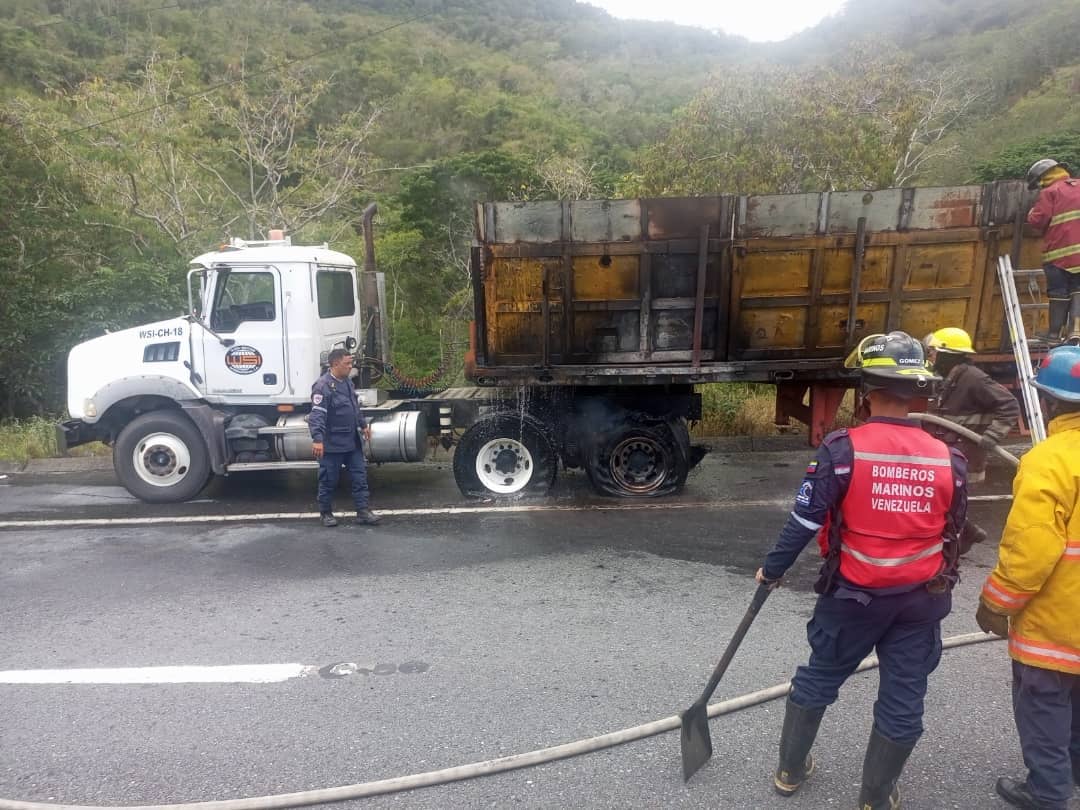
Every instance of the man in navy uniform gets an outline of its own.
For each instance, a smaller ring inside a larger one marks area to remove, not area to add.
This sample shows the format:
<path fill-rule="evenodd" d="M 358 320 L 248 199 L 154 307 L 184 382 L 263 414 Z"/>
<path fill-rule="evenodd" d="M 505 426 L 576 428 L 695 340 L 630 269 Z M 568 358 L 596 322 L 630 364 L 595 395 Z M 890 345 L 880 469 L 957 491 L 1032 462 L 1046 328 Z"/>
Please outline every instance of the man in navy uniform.
<path fill-rule="evenodd" d="M 849 359 L 848 366 L 860 368 L 862 391 L 869 403 L 870 419 L 863 425 L 829 434 L 811 463 L 797 495 L 794 508 L 776 544 L 757 573 L 758 582 L 777 583 L 813 537 L 818 536 L 825 562 L 815 589 L 820 595 L 807 629 L 811 652 L 808 664 L 797 669 L 786 709 L 774 786 L 782 797 L 794 794 L 814 769 L 810 751 L 826 708 L 836 700 L 839 689 L 864 658 L 876 649 L 881 665 L 873 728 L 865 755 L 858 808 L 862 810 L 894 810 L 901 805 L 897 783 L 907 759 L 923 731 L 922 720 L 928 676 L 937 666 L 941 653 L 940 622 L 951 610 L 951 590 L 957 579 L 959 550 L 956 532 L 967 516 L 966 461 L 962 453 L 922 430 L 918 423 L 906 418 L 913 402 L 930 397 L 940 379 L 926 365 L 923 345 L 903 331 L 866 337 Z"/>
<path fill-rule="evenodd" d="M 369 495 L 364 454 L 358 440 L 358 431 L 362 431 L 365 438 L 370 442 L 371 430 L 359 407 L 354 386 L 349 376 L 353 363 L 353 357 L 344 349 L 333 349 L 328 356 L 329 371 L 313 384 L 309 422 L 314 457 L 319 460 L 318 499 L 322 524 L 327 527 L 336 526 L 338 522 L 332 511 L 332 498 L 339 481 L 341 466 L 347 467 L 351 477 L 352 493 L 359 525 L 377 525 L 380 519 L 368 508 Z"/>

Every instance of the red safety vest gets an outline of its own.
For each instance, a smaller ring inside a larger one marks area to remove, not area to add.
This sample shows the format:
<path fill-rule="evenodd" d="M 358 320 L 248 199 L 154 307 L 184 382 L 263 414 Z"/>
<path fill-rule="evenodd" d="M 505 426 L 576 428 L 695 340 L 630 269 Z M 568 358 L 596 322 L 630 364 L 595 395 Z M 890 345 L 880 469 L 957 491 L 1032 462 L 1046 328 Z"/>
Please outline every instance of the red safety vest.
<path fill-rule="evenodd" d="M 840 575 L 849 582 L 867 588 L 889 588 L 927 582 L 939 574 L 944 566 L 943 534 L 954 491 L 954 477 L 950 452 L 946 444 L 918 428 L 871 422 L 848 431 L 854 452 L 849 488 L 839 508 Z"/>

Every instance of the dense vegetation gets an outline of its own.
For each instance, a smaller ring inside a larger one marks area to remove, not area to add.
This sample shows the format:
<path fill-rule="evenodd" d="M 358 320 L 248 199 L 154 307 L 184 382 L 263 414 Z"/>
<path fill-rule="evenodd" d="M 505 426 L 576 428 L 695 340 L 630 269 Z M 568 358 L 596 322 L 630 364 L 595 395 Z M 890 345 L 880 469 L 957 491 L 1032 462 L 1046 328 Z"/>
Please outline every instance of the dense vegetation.
<path fill-rule="evenodd" d="M 0 417 L 59 412 L 63 406 L 64 360 L 72 342 L 180 310 L 185 261 L 231 235 L 254 237 L 284 225 L 298 241 L 326 241 L 359 257 L 359 211 L 372 199 L 380 203 L 378 258 L 388 277 L 395 361 L 407 371 L 427 372 L 463 333 L 471 302 L 464 292 L 472 201 L 614 195 L 786 191 L 912 183 L 958 183 L 1016 175 L 1045 152 L 1080 163 L 1080 57 L 1080 15 L 1073 0 L 852 0 L 844 13 L 783 44 L 761 45 L 679 26 L 617 21 L 573 0 L 244 0 L 132 3 L 115 0 L 5 0 L 0 12 Z"/>

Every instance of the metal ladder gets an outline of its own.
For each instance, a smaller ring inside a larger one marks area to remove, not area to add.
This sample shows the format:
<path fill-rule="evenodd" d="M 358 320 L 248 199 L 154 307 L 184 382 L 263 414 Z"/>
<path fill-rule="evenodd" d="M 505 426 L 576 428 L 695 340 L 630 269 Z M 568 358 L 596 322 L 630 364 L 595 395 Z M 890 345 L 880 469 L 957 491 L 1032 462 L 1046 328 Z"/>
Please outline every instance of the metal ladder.
<path fill-rule="evenodd" d="M 1044 308 L 1044 303 L 1020 304 L 1016 285 L 1016 276 L 1029 278 L 1029 292 L 1033 289 L 1037 292 L 1037 287 L 1032 287 L 1032 277 L 1042 270 L 1013 270 L 1010 255 L 998 257 L 998 278 L 1004 304 L 1009 333 L 1018 372 L 1018 381 L 1033 443 L 1042 442 L 1046 437 L 1046 430 L 1038 393 L 1033 384 L 1035 376 L 1031 361 L 1023 316 L 1024 309 Z"/>

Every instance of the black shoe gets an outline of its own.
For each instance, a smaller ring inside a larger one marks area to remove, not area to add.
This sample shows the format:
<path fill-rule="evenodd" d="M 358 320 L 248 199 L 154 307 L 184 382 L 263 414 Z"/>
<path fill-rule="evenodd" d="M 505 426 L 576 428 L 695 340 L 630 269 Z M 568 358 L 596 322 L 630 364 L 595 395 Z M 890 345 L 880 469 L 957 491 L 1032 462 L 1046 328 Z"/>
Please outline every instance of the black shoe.
<path fill-rule="evenodd" d="M 814 763 L 810 751 L 825 711 L 824 708 L 810 709 L 804 708 L 793 702 L 789 696 L 786 706 L 783 729 L 779 749 L 779 763 L 774 775 L 774 789 L 779 796 L 790 797 L 795 793 L 814 770 Z"/>
<path fill-rule="evenodd" d="M 899 810 L 901 803 L 897 783 L 908 758 L 914 747 L 914 743 L 902 744 L 885 737 L 875 727 L 872 731 L 864 759 L 862 782 L 858 807 L 862 810 Z"/>
<path fill-rule="evenodd" d="M 357 525 L 368 525 L 372 526 L 380 524 L 380 518 L 369 509 L 357 510 L 356 517 L 356 521 Z"/>
<path fill-rule="evenodd" d="M 1075 785 L 1080 787 L 1080 757 L 1071 757 L 1073 780 Z"/>
<path fill-rule="evenodd" d="M 334 527 L 338 525 L 338 521 L 332 512 L 321 512 L 320 516 L 323 527 Z"/>
<path fill-rule="evenodd" d="M 996 793 L 1011 805 L 1026 810 L 1044 810 L 1047 806 L 1040 802 L 1036 797 L 1032 795 L 1026 781 L 1021 782 L 1007 777 L 997 779 L 996 786 Z"/>

